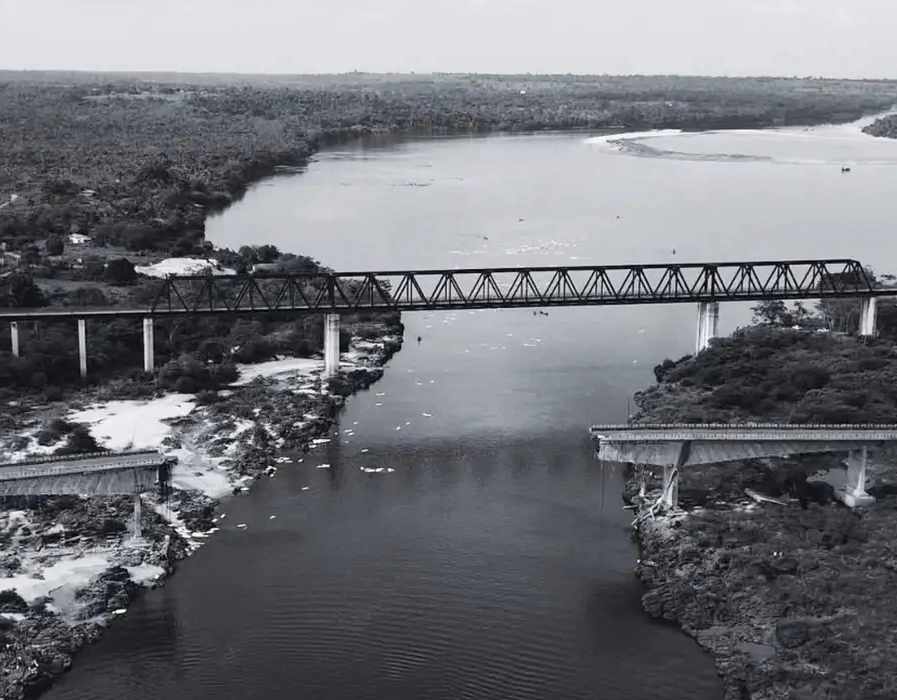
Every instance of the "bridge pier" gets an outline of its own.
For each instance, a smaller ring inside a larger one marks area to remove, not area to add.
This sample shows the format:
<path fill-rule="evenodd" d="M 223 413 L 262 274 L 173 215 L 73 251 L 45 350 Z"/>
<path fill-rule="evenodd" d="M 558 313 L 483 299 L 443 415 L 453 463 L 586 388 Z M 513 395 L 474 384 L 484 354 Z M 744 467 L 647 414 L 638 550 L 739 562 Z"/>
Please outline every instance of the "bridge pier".
<path fill-rule="evenodd" d="M 719 311 L 719 302 L 698 302 L 698 309 L 696 343 L 695 355 L 708 347 L 711 339 L 717 337 L 718 333 Z"/>
<path fill-rule="evenodd" d="M 10 321 L 11 345 L 12 353 L 14 357 L 20 357 L 19 330 L 17 321 Z"/>
<path fill-rule="evenodd" d="M 877 297 L 866 297 L 861 300 L 859 324 L 859 336 L 875 336 L 876 332 L 876 317 Z"/>
<path fill-rule="evenodd" d="M 133 497 L 134 501 L 134 516 L 133 539 L 140 539 L 142 536 L 142 527 L 141 523 L 142 513 L 142 503 L 140 493 L 135 493 Z"/>
<path fill-rule="evenodd" d="M 671 465 L 663 465 L 663 472 L 662 486 L 663 490 L 663 503 L 666 508 L 671 509 L 678 507 L 678 491 L 679 481 L 678 468 Z"/>
<path fill-rule="evenodd" d="M 846 505 L 852 508 L 871 504 L 876 500 L 865 491 L 867 458 L 868 454 L 866 446 L 849 451 L 847 461 L 847 478 L 844 487 L 836 490 L 836 496 Z"/>
<path fill-rule="evenodd" d="M 145 317 L 143 320 L 143 339 L 144 361 L 144 371 L 150 373 L 154 371 L 154 323 L 152 317 Z"/>
<path fill-rule="evenodd" d="M 325 379 L 335 376 L 339 370 L 340 350 L 339 346 L 340 334 L 340 314 L 325 314 L 324 319 L 324 359 L 325 363 L 324 374 Z"/>
<path fill-rule="evenodd" d="M 82 318 L 77 319 L 78 331 L 79 355 L 80 374 L 82 379 L 87 379 L 87 358 L 86 335 L 86 319 Z"/>

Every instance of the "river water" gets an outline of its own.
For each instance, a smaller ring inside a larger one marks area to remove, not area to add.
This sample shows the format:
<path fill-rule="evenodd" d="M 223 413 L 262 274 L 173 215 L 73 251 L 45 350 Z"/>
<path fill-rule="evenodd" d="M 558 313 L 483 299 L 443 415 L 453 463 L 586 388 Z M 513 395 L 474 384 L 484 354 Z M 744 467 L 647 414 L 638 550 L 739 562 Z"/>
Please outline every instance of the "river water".
<path fill-rule="evenodd" d="M 52 700 L 281 699 L 600 698 L 604 700 L 698 700 L 722 697 L 712 662 L 679 631 L 652 621 L 642 612 L 627 514 L 621 510 L 619 472 L 596 464 L 586 435 L 589 423 L 625 420 L 629 395 L 651 382 L 654 363 L 692 351 L 696 312 L 691 306 L 552 309 L 547 316 L 524 310 L 405 314 L 407 344 L 379 384 L 351 399 L 339 422 L 342 436 L 223 508 L 227 524 L 162 589 L 145 594 L 45 697 Z M 270 241 L 286 251 L 308 254 L 339 270 L 827 257 L 855 257 L 883 272 L 897 271 L 891 228 L 897 212 L 897 143 L 864 137 L 850 125 L 806 130 L 652 135 L 619 144 L 578 134 L 452 139 L 347 147 L 321 154 L 305 173 L 262 182 L 231 210 L 209 222 L 208 238 L 223 247 Z M 751 315 L 743 304 L 722 308 L 721 330 L 728 332 Z M 393 473 L 366 474 L 365 467 L 391 466 Z"/>

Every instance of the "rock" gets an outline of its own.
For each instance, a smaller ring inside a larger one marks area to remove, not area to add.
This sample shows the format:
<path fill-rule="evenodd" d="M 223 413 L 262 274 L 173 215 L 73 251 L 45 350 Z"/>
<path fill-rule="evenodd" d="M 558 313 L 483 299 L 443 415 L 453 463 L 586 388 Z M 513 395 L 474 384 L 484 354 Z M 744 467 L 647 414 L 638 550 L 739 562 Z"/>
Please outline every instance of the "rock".
<path fill-rule="evenodd" d="M 777 643 L 781 646 L 787 649 L 791 649 L 801 646 L 810 640 L 810 627 L 808 623 L 804 621 L 788 620 L 780 620 L 776 626 L 775 634 Z"/>

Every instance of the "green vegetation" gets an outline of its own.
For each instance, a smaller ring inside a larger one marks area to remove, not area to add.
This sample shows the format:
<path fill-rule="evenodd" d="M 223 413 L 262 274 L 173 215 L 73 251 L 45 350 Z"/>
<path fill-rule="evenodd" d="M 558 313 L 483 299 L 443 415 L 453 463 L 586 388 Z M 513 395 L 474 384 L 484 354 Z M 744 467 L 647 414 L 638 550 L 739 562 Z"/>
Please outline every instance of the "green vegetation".
<path fill-rule="evenodd" d="M 714 339 L 707 351 L 675 361 L 668 359 L 653 369 L 658 385 L 637 395 L 637 402 L 648 414 L 665 416 L 662 420 L 694 422 L 726 422 L 742 420 L 763 420 L 803 423 L 897 422 L 897 305 L 891 300 L 881 300 L 878 310 L 878 337 L 861 340 L 841 332 L 831 332 L 832 327 L 856 333 L 859 315 L 859 302 L 844 300 L 828 300 L 819 304 L 815 315 L 798 302 L 791 310 L 781 301 L 764 302 L 753 308 L 756 325 L 738 330 L 729 337 Z"/>
<path fill-rule="evenodd" d="M 153 284 L 137 277 L 133 266 L 169 256 L 204 256 L 242 272 L 257 263 L 275 263 L 285 270 L 321 270 L 316 260 L 282 254 L 271 246 L 216 251 L 204 237 L 206 216 L 222 210 L 243 195 L 250 184 L 285 166 L 304 167 L 315 150 L 344 140 L 394 135 L 585 128 L 589 129 L 675 127 L 689 129 L 804 124 L 852 119 L 897 102 L 897 82 L 875 81 L 578 76 L 376 76 L 372 75 L 275 77 L 47 74 L 21 74 L 0 72 L 0 242 L 0 307 L 145 305 L 154 294 Z M 176 362 L 159 374 L 161 383 L 213 390 L 230 369 L 196 372 L 195 361 L 219 364 L 264 359 L 281 352 L 305 355 L 321 349 L 320 320 L 273 319 L 256 325 L 213 320 L 159 325 L 156 351 L 162 363 Z M 0 328 L 0 391 L 41 391 L 48 398 L 58 398 L 62 388 L 79 385 L 75 335 L 68 325 L 43 323 L 23 334 L 23 358 L 10 357 L 9 328 Z M 120 376 L 142 381 L 139 325 L 134 321 L 90 324 L 90 376 L 97 381 Z"/>

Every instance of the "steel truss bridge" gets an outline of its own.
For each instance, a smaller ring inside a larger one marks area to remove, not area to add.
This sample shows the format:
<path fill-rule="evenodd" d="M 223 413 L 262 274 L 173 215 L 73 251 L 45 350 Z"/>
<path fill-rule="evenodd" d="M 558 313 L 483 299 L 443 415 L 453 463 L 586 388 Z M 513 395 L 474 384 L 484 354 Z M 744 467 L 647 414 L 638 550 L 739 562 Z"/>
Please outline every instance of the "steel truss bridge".
<path fill-rule="evenodd" d="M 163 317 L 222 314 L 321 313 L 353 313 L 363 311 L 396 311 L 620 305 L 698 302 L 751 301 L 779 299 L 862 298 L 897 295 L 897 289 L 877 289 L 859 261 L 848 259 L 591 266 L 535 267 L 371 272 L 170 276 L 160 281 L 151 305 L 143 308 L 112 308 L 78 307 L 0 310 L 0 319 L 12 321 L 58 318 Z"/>

